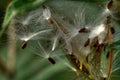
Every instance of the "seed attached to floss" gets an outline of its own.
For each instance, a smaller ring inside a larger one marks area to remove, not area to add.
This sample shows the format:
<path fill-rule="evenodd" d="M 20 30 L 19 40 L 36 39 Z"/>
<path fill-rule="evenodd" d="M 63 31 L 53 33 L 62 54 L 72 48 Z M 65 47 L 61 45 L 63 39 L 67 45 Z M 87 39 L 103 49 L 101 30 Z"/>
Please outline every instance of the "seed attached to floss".
<path fill-rule="evenodd" d="M 46 20 L 48 24 L 52 24 L 53 22 L 51 19 L 51 12 L 48 7 L 47 8 L 44 4 L 43 6 L 44 10 L 43 11 L 43 16 L 45 20 Z"/>
<path fill-rule="evenodd" d="M 105 48 L 105 44 L 101 43 L 100 45 L 99 43 L 98 36 L 96 36 L 93 40 L 94 44 L 93 42 L 93 46 L 96 50 L 96 53 L 101 53 L 99 52 L 103 49 L 102 48 L 104 49 Z"/>
<path fill-rule="evenodd" d="M 91 31 L 85 28 L 81 28 L 79 31 L 79 33 L 86 33 Z"/>
<path fill-rule="evenodd" d="M 115 30 L 112 26 L 111 28 L 111 33 L 114 34 L 115 32 Z"/>
<path fill-rule="evenodd" d="M 68 54 L 69 57 L 76 67 L 77 68 L 79 69 L 80 67 L 80 63 L 77 59 L 77 57 L 73 54 Z"/>
<path fill-rule="evenodd" d="M 106 78 L 103 78 L 103 80 L 106 80 Z"/>
<path fill-rule="evenodd" d="M 96 47 L 96 52 L 99 53 L 101 49 L 101 44 L 99 44 L 98 37 L 99 36 L 96 36 L 93 41 L 94 41 L 94 45 L 93 45 L 95 49 Z"/>
<path fill-rule="evenodd" d="M 24 41 L 21 47 L 23 49 L 25 49 L 27 45 L 28 41 Z"/>
<path fill-rule="evenodd" d="M 99 43 L 98 38 L 98 36 L 96 36 L 93 41 L 94 41 L 94 45 L 93 45 L 95 48 L 98 47 Z"/>
<path fill-rule="evenodd" d="M 48 60 L 53 64 L 56 64 L 55 60 L 53 58 L 49 57 L 48 56 Z"/>
<path fill-rule="evenodd" d="M 90 39 L 88 38 L 84 45 L 84 47 L 87 47 L 90 43 Z"/>
<path fill-rule="evenodd" d="M 109 51 L 106 55 L 106 58 L 109 59 L 110 52 Z"/>
<path fill-rule="evenodd" d="M 113 5 L 113 0 L 110 0 L 107 5 L 107 8 L 110 9 Z"/>
<path fill-rule="evenodd" d="M 89 75 L 90 75 L 90 74 L 87 68 L 83 65 L 82 66 L 82 71 Z"/>
<path fill-rule="evenodd" d="M 47 23 L 49 24 L 53 24 L 53 21 L 49 18 L 48 20 L 47 18 Z"/>
<path fill-rule="evenodd" d="M 101 44 L 100 44 L 97 46 L 96 53 L 100 53 L 101 50 L 103 45 Z"/>

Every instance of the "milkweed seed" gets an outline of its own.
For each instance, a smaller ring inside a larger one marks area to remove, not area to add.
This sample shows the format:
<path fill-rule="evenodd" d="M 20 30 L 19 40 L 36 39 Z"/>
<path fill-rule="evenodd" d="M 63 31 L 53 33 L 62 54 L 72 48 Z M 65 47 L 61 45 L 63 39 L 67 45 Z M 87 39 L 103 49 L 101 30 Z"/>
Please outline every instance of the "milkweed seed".
<path fill-rule="evenodd" d="M 107 8 L 110 9 L 113 5 L 113 0 L 110 0 L 108 4 L 107 3 Z"/>
<path fill-rule="evenodd" d="M 84 47 L 87 47 L 90 43 L 90 39 L 88 38 L 84 45 Z"/>
<path fill-rule="evenodd" d="M 52 64 L 56 64 L 55 60 L 53 58 L 49 57 L 48 59 Z"/>
<path fill-rule="evenodd" d="M 28 42 L 26 41 L 24 41 L 21 47 L 23 49 L 27 48 L 26 47 Z"/>
<path fill-rule="evenodd" d="M 115 32 L 115 30 L 112 26 L 111 28 L 111 33 L 114 34 Z"/>
<path fill-rule="evenodd" d="M 81 28 L 79 31 L 79 33 L 86 33 L 91 31 L 85 28 Z"/>

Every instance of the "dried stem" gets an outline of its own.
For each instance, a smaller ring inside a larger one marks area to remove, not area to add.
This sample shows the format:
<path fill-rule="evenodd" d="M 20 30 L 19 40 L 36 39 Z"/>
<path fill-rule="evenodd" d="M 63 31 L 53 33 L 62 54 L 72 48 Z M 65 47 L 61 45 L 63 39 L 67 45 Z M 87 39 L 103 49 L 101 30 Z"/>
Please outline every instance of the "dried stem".
<path fill-rule="evenodd" d="M 109 55 L 109 61 L 108 74 L 106 80 L 110 80 L 109 79 L 111 73 L 113 60 L 113 52 L 114 51 L 110 50 Z M 111 26 L 112 25 L 108 24 L 108 34 L 109 44 L 112 44 L 113 42 L 112 37 Z"/>
<path fill-rule="evenodd" d="M 15 70 L 16 56 L 16 46 L 15 33 L 14 35 L 15 30 L 13 25 L 14 23 L 14 21 L 11 21 L 10 26 L 8 28 L 8 35 L 9 33 L 8 38 L 8 58 L 7 65 L 8 69 L 12 71 L 12 74 L 8 75 L 11 77 L 12 80 L 14 76 L 14 70 L 15 72 L 14 68 Z"/>

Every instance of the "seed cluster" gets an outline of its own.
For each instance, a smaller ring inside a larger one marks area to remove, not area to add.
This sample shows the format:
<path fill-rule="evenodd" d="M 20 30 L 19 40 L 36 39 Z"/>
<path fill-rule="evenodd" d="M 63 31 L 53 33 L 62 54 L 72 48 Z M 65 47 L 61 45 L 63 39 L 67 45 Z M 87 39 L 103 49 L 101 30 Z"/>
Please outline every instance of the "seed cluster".
<path fill-rule="evenodd" d="M 15 35 L 16 39 L 22 40 L 23 42 L 21 48 L 24 49 L 27 47 L 27 43 L 28 43 L 32 40 L 37 41 L 38 43 L 38 48 L 40 49 L 39 53 L 41 54 L 38 54 L 44 58 L 48 58 L 47 59 L 50 63 L 55 64 L 57 63 L 54 58 L 51 57 L 52 54 L 50 54 L 59 48 L 62 48 L 69 61 L 70 61 L 73 66 L 77 71 L 80 76 L 81 72 L 86 75 L 89 76 L 90 79 L 100 80 L 102 76 L 100 74 L 102 73 L 100 72 L 101 66 L 101 54 L 105 49 L 107 44 L 109 43 L 108 36 L 111 31 L 112 34 L 116 32 L 115 31 L 113 27 L 111 25 L 111 16 L 109 13 L 109 11 L 104 14 L 102 12 L 98 14 L 100 16 L 94 17 L 88 16 L 89 13 L 86 13 L 87 9 L 86 10 L 86 11 L 82 9 L 78 6 L 75 12 L 71 12 L 71 16 L 69 17 L 66 15 L 62 15 L 52 6 L 46 3 L 38 9 L 37 9 L 26 14 L 19 14 L 12 20 L 15 22 L 14 26 L 16 30 L 15 32 L 16 36 Z M 112 3 L 112 2 L 109 2 L 107 5 L 107 9 L 108 11 L 110 7 Z M 107 55 L 107 59 L 109 54 L 109 52 Z M 72 15 L 72 20 L 71 18 Z"/>

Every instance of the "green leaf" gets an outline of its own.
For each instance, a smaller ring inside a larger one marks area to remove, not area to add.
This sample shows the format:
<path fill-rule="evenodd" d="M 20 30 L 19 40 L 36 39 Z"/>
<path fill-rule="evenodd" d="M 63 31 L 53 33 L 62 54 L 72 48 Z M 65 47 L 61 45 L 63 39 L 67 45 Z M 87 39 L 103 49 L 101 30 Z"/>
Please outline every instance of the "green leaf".
<path fill-rule="evenodd" d="M 112 49 L 113 50 L 119 50 L 120 48 L 120 40 L 118 41 L 117 41 L 110 45 L 108 45 L 107 50 L 108 51 Z"/>
<path fill-rule="evenodd" d="M 114 58 L 113 63 L 112 70 L 110 78 L 110 80 L 119 80 L 120 78 L 119 74 L 120 76 L 120 50 L 116 50 L 114 53 Z"/>

